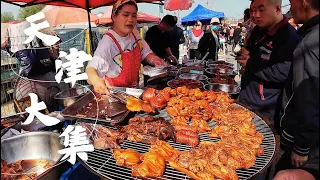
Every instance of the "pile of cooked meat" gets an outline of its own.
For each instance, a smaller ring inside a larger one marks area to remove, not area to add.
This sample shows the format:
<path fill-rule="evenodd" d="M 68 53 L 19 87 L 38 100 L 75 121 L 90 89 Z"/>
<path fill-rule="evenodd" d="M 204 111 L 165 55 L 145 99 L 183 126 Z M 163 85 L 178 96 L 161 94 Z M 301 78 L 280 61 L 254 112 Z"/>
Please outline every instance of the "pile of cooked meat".
<path fill-rule="evenodd" d="M 4 180 L 30 180 L 35 178 L 42 173 L 53 166 L 53 163 L 47 160 L 43 159 L 31 159 L 29 160 L 20 160 L 13 163 L 9 164 L 4 160 L 1 160 L 1 179 Z"/>
<path fill-rule="evenodd" d="M 197 180 L 211 180 L 216 178 L 236 180 L 238 177 L 236 171 L 237 169 L 250 168 L 255 164 L 256 157 L 263 154 L 264 150 L 261 144 L 264 138 L 262 134 L 257 131 L 255 126 L 252 122 L 254 115 L 246 109 L 232 104 L 233 101 L 227 93 L 215 93 L 212 91 L 202 91 L 199 89 L 188 89 L 184 87 L 173 89 L 167 88 L 165 91 L 170 93 L 170 97 L 167 102 L 165 109 L 171 118 L 171 123 L 162 118 L 155 119 L 151 115 L 145 118 L 139 117 L 131 118 L 128 125 L 116 130 L 111 129 L 98 125 L 94 128 L 84 124 L 80 124 L 88 130 L 87 134 L 92 133 L 95 148 L 104 149 L 112 149 L 113 155 L 118 165 L 132 168 L 132 176 L 145 178 L 150 177 L 158 177 L 163 175 L 166 163 L 172 167 L 186 174 L 190 177 Z M 126 139 L 130 141 L 151 144 L 149 152 L 142 154 L 132 149 L 121 149 L 119 144 Z M 188 144 L 192 149 L 185 151 L 179 151 L 168 144 L 165 140 L 172 139 L 174 143 Z M 207 133 L 209 137 L 221 139 L 217 142 L 210 142 L 204 141 L 200 142 L 199 137 L 199 133 Z M 216 125 L 211 129 L 207 123 L 209 121 L 215 121 Z"/>
<path fill-rule="evenodd" d="M 225 93 L 217 94 L 212 91 L 202 91 L 199 89 L 192 89 L 190 90 L 184 87 L 180 87 L 182 88 L 177 88 L 177 96 L 171 97 L 167 105 L 166 110 L 168 114 L 172 119 L 171 122 L 174 126 L 181 125 L 188 125 L 191 120 L 191 126 L 198 132 L 205 133 L 211 129 L 207 123 L 207 121 L 212 121 L 213 119 L 214 111 L 218 105 L 222 106 L 225 104 L 229 104 L 233 102 L 231 98 Z"/>
<path fill-rule="evenodd" d="M 130 141 L 136 142 L 140 142 L 144 143 L 149 144 L 158 140 L 166 140 L 171 139 L 175 141 L 174 129 L 173 126 L 162 118 L 155 119 L 151 116 L 145 118 L 139 117 L 129 119 L 129 124 L 123 127 L 119 128 L 119 130 L 115 130 L 105 127 L 101 125 L 96 125 L 85 123 L 80 123 L 78 124 L 86 129 L 86 133 L 90 136 L 94 146 L 97 149 L 117 149 L 121 148 L 119 144 L 126 139 Z"/>

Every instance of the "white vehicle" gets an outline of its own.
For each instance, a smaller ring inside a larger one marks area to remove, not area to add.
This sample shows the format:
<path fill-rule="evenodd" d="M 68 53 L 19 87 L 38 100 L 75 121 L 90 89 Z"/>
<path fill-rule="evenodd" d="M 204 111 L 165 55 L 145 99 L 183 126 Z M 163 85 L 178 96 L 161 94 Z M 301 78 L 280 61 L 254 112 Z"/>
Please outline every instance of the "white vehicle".
<path fill-rule="evenodd" d="M 53 27 L 53 30 L 58 34 L 62 41 L 62 43 L 59 50 L 62 51 L 69 52 L 70 47 L 71 48 L 75 48 L 81 51 L 81 50 L 87 52 L 88 54 L 92 52 L 93 53 L 102 37 L 98 30 L 97 26 L 95 23 L 91 23 L 92 36 L 93 46 L 91 50 L 90 46 L 88 46 L 90 42 L 89 28 L 89 24 L 87 23 L 71 23 L 69 24 L 63 24 L 56 26 Z"/>

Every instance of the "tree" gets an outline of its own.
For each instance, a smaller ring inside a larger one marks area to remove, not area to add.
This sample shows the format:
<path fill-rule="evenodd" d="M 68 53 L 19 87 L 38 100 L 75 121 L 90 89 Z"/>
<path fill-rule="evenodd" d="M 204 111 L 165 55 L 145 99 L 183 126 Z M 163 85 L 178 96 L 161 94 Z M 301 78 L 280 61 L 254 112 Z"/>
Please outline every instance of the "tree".
<path fill-rule="evenodd" d="M 25 8 L 20 8 L 18 17 L 19 17 L 20 20 L 24 21 L 25 19 L 26 18 L 39 12 L 46 6 L 44 5 L 32 5 L 34 6 L 23 7 Z"/>
<path fill-rule="evenodd" d="M 1 13 L 1 22 L 4 23 L 10 22 L 15 20 L 13 15 L 12 12 L 5 12 Z"/>

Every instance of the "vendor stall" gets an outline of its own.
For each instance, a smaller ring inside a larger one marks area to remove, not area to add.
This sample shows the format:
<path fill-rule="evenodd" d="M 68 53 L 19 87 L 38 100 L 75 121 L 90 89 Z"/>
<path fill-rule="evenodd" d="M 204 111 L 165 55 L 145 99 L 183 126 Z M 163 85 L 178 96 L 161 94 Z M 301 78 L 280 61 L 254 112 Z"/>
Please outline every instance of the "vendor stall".
<path fill-rule="evenodd" d="M 54 105 L 59 106 L 59 111 L 50 112 L 43 99 L 33 91 L 23 98 L 14 101 L 20 113 L 13 116 L 1 117 L 1 179 L 38 179 L 42 180 L 71 179 L 113 179 L 117 180 L 138 179 L 193 179 L 197 180 L 210 179 L 251 179 L 263 172 L 274 162 L 278 146 L 274 132 L 267 119 L 257 114 L 235 100 L 240 92 L 240 86 L 234 79 L 237 74 L 232 64 L 224 61 L 204 61 L 207 54 L 200 60 L 190 60 L 174 66 L 166 63 L 150 51 L 143 52 L 147 47 L 142 39 L 138 39 L 134 23 L 128 24 L 118 17 L 114 16 L 114 27 L 106 34 L 111 38 L 104 38 L 105 42 L 100 42 L 100 53 L 115 53 L 109 57 L 118 57 L 120 64 L 116 60 L 105 63 L 108 57 L 95 59 L 97 64 L 92 63 L 94 59 L 85 52 L 62 58 L 79 57 L 76 60 L 85 62 L 87 57 L 93 71 L 87 71 L 85 80 L 101 83 L 85 86 L 78 84 L 65 90 L 58 89 L 55 94 L 49 93 L 50 97 L 54 97 Z M 47 4 L 75 6 L 89 9 L 112 3 L 111 1 L 73 1 L 51 1 Z M 132 11 L 130 16 L 137 14 L 137 3 L 128 1 L 118 1 L 114 7 L 113 13 L 122 8 Z M 80 65 L 75 63 L 68 66 L 61 61 L 60 64 L 55 64 L 57 69 L 65 67 L 68 71 L 74 67 Z M 141 59 L 148 60 L 149 65 L 141 67 Z M 86 168 L 81 173 L 73 170 L 79 168 Z M 79 177 L 69 178 L 73 171 Z M 27 3 L 42 3 L 44 1 L 39 0 Z M 73 48 L 72 52 L 79 52 L 81 49 Z M 130 42 L 123 47 L 120 44 Z M 197 11 L 204 7 L 197 6 Z M 119 67 L 119 72 L 112 72 Z M 220 18 L 225 15 L 218 13 Z M 48 80 L 43 83 L 53 83 Z M 142 83 L 144 87 L 136 85 Z M 55 8 L 46 12 L 59 9 Z M 24 91 L 23 87 L 18 89 Z"/>
<path fill-rule="evenodd" d="M 224 13 L 222 12 L 218 12 L 210 10 L 206 8 L 199 4 L 191 13 L 181 19 L 183 24 L 187 24 L 189 23 L 193 25 L 195 21 L 199 20 L 200 21 L 210 21 L 211 18 L 215 17 L 219 18 L 223 18 L 224 17 Z"/>
<path fill-rule="evenodd" d="M 188 156 L 199 156 L 197 161 L 190 159 L 185 159 L 185 163 L 198 162 L 205 163 L 214 169 L 206 169 L 202 172 L 210 177 L 225 179 L 229 178 L 250 179 L 267 169 L 274 161 L 277 145 L 274 132 L 269 126 L 269 121 L 249 110 L 232 99 L 229 95 L 237 95 L 239 87 L 233 79 L 233 74 L 228 74 L 228 70 L 233 69 L 232 65 L 222 61 L 208 62 L 206 63 L 190 61 L 176 67 L 159 68 L 145 67 L 145 75 L 151 78 L 146 83 L 146 88 L 138 89 L 114 87 L 111 93 L 111 99 L 83 89 L 76 89 L 59 93 L 56 98 L 61 100 L 70 99 L 70 102 L 63 101 L 66 108 L 60 114 L 64 120 L 72 120 L 72 124 L 79 125 L 88 130 L 88 137 L 95 147 L 94 152 L 88 152 L 88 161 L 78 159 L 83 166 L 99 177 L 110 179 L 152 178 L 159 179 L 183 179 L 187 178 L 202 179 L 202 174 L 193 170 L 190 165 L 184 166 L 180 160 L 182 151 Z M 206 160 L 205 156 L 215 158 L 214 152 L 226 153 L 227 162 L 222 159 L 216 162 Z M 153 162 L 153 164 L 141 158 L 151 154 L 157 159 L 163 159 L 163 162 Z M 159 167 L 158 172 L 151 169 L 155 166 Z M 6 124 L 9 118 L 1 121 Z M 139 171 L 145 166 L 146 171 Z M 199 105 L 199 109 L 191 109 Z M 204 154 L 197 154 L 200 152 L 207 152 Z M 225 168 L 225 173 L 220 169 Z"/>

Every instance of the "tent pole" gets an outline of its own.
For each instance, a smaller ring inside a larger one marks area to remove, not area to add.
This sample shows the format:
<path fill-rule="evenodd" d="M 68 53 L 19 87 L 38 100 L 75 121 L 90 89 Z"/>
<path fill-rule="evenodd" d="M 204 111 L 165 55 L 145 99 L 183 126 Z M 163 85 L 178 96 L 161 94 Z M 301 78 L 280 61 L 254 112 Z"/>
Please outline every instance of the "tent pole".
<path fill-rule="evenodd" d="M 90 42 L 91 48 L 90 48 L 92 53 L 91 54 L 93 53 L 93 47 L 92 32 L 91 21 L 90 16 L 89 1 L 90 0 L 86 0 L 87 12 L 89 24 L 89 32 Z"/>

